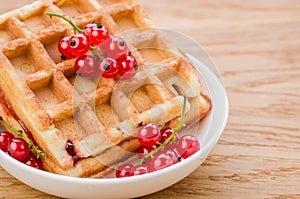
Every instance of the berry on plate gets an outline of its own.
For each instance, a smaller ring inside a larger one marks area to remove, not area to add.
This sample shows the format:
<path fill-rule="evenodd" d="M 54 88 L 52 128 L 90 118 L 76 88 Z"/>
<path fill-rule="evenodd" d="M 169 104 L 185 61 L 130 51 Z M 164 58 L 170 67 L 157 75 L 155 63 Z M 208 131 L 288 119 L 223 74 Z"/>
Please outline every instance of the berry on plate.
<path fill-rule="evenodd" d="M 91 24 L 87 24 L 84 28 L 84 35 L 88 38 L 89 38 L 92 45 L 96 46 L 100 44 L 106 40 L 109 39 L 110 35 L 110 34 L 107 28 L 101 25 L 101 23 L 97 24 L 93 23 Z"/>
<path fill-rule="evenodd" d="M 135 58 L 133 56 L 129 55 L 126 56 L 122 58 L 124 59 L 118 59 L 118 73 L 121 78 L 126 79 L 132 78 L 135 74 L 138 68 L 137 62 Z"/>
<path fill-rule="evenodd" d="M 69 46 L 68 48 L 71 54 L 75 56 L 82 56 L 86 54 L 89 51 L 90 47 L 90 42 L 88 38 L 85 35 L 81 34 L 77 34 L 72 36 L 71 35 L 69 42 Z"/>
<path fill-rule="evenodd" d="M 116 172 L 116 177 L 119 178 L 128 177 L 133 175 L 133 167 L 135 167 L 131 164 L 124 164 L 120 166 Z"/>
<path fill-rule="evenodd" d="M 129 50 L 127 45 L 125 41 L 120 37 L 115 36 L 111 36 L 100 44 L 99 46 L 102 51 L 106 53 L 107 57 L 108 57 L 112 58 L 116 60 L 125 55 L 128 54 Z"/>
<path fill-rule="evenodd" d="M 70 43 L 70 37 L 64 37 L 63 40 L 62 38 L 58 44 L 58 49 L 59 51 L 62 55 L 62 59 L 71 59 L 77 57 L 71 53 L 70 48 L 69 41 Z"/>
<path fill-rule="evenodd" d="M 0 149 L 5 152 L 7 152 L 7 149 L 8 145 L 10 142 L 14 137 L 11 133 L 7 132 L 0 132 Z"/>
<path fill-rule="evenodd" d="M 43 170 L 43 164 L 41 159 L 39 158 L 35 158 L 37 157 L 31 155 L 29 156 L 24 160 L 22 162 L 27 165 L 40 170 Z"/>
<path fill-rule="evenodd" d="M 134 166 L 132 170 L 133 176 L 142 175 L 150 172 L 149 167 L 146 165 L 138 165 Z"/>
<path fill-rule="evenodd" d="M 84 55 L 79 57 L 78 57 L 75 63 L 75 70 L 77 74 L 78 75 L 84 77 L 90 78 L 95 77 L 98 73 L 98 71 L 96 65 L 96 61 L 93 56 L 88 55 Z"/>
<path fill-rule="evenodd" d="M 180 138 L 178 142 L 177 149 L 177 150 L 180 156 L 185 159 L 189 157 L 195 153 L 199 150 L 200 150 L 200 144 L 198 140 L 195 136 L 189 135 L 185 135 L 181 137 Z"/>
<path fill-rule="evenodd" d="M 138 130 L 138 134 L 137 137 L 140 143 L 145 146 L 152 146 L 156 144 L 160 139 L 161 136 L 160 131 L 156 125 L 150 123 L 145 125 L 144 125 Z"/>
<path fill-rule="evenodd" d="M 112 58 L 107 57 L 102 59 L 97 63 L 97 67 L 100 72 L 101 76 L 105 78 L 113 78 L 117 75 L 118 71 L 118 68 L 116 60 Z"/>
<path fill-rule="evenodd" d="M 20 138 L 12 138 L 7 147 L 7 150 L 10 156 L 17 160 L 22 161 L 28 156 L 30 151 L 29 148 L 28 144 L 24 139 Z"/>

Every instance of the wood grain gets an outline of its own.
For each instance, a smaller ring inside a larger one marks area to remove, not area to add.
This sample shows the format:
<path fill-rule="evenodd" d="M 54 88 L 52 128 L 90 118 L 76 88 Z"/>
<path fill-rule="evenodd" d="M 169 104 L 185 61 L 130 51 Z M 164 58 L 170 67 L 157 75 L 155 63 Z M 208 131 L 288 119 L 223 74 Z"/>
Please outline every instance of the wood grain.
<path fill-rule="evenodd" d="M 215 1 L 201 0 L 191 0 L 187 1 L 177 0 L 140 0 L 157 26 L 179 31 L 193 38 L 204 47 L 217 65 L 229 97 L 230 105 L 230 115 L 227 127 L 217 145 L 203 165 L 182 181 L 160 192 L 143 197 L 144 199 L 165 198 L 273 198 L 300 198 L 300 0 L 268 0 L 264 1 L 254 0 L 250 1 L 232 0 Z M 12 177 L 0 168 L 0 198 L 55 198 L 28 187 Z M 6 10 L 5 3 L 9 0 L 1 0 L 1 10 Z"/>

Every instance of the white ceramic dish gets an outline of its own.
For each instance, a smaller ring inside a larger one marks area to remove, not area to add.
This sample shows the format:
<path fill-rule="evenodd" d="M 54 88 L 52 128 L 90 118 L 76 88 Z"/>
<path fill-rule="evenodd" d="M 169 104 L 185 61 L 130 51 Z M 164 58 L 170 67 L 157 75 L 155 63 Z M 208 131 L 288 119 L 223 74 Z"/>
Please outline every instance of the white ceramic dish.
<path fill-rule="evenodd" d="M 118 179 L 114 178 L 106 179 L 91 179 L 77 178 L 58 175 L 51 173 L 34 169 L 15 160 L 0 150 L 0 164 L 6 171 L 24 183 L 36 189 L 49 194 L 61 197 L 68 198 L 131 198 L 145 195 L 156 192 L 170 186 L 184 178 L 196 169 L 202 164 L 216 144 L 224 129 L 227 121 L 228 113 L 228 102 L 226 93 L 222 84 L 215 74 L 199 61 L 193 57 L 188 55 L 188 57 L 193 63 L 198 70 L 202 78 L 212 100 L 213 108 L 211 113 L 202 122 L 199 137 L 202 149 L 187 159 L 179 163 L 159 171 L 139 176 Z"/>

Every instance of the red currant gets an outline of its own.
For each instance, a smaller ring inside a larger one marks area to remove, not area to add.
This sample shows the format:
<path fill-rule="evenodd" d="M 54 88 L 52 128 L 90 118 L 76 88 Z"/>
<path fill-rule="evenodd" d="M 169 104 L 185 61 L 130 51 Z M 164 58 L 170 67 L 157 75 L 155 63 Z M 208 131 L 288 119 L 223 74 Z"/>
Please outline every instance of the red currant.
<path fill-rule="evenodd" d="M 142 145 L 138 150 L 138 152 L 137 150 L 138 156 L 139 158 L 143 158 L 144 156 L 145 155 L 149 153 L 154 149 L 156 148 L 156 145 L 152 146 L 146 146 Z"/>
<path fill-rule="evenodd" d="M 159 142 L 162 143 L 164 143 L 166 139 L 168 139 L 173 133 L 173 129 L 171 128 L 164 128 L 166 129 L 162 129 L 161 132 L 161 138 Z M 178 142 L 179 136 L 177 133 L 175 136 L 175 140 L 171 140 L 167 145 L 166 148 L 172 149 L 175 148 L 176 144 L 177 140 Z"/>
<path fill-rule="evenodd" d="M 5 152 L 7 152 L 7 148 L 9 143 L 14 137 L 11 133 L 7 132 L 0 132 L 0 149 Z"/>
<path fill-rule="evenodd" d="M 27 143 L 24 139 L 20 138 L 13 138 L 9 143 L 7 148 L 8 152 L 13 158 L 17 160 L 22 161 L 28 156 L 29 152 L 29 147 Z"/>
<path fill-rule="evenodd" d="M 111 36 L 99 45 L 100 49 L 105 52 L 107 56 L 117 60 L 120 57 L 124 56 L 124 54 L 127 54 L 129 50 L 127 45 L 125 41 L 120 37 Z"/>
<path fill-rule="evenodd" d="M 130 50 L 128 49 L 127 53 L 120 55 L 117 59 L 117 61 L 121 61 L 126 59 L 128 55 L 129 56 L 132 56 L 132 54 Z"/>
<path fill-rule="evenodd" d="M 87 24 L 84 28 L 85 32 L 84 33 L 90 40 L 90 42 L 94 45 L 98 45 L 102 43 L 104 41 L 110 38 L 110 34 L 107 28 L 106 28 L 100 24 Z"/>
<path fill-rule="evenodd" d="M 122 165 L 117 169 L 115 174 L 117 178 L 119 178 L 128 177 L 133 175 L 132 170 L 133 172 L 133 165 L 131 164 L 124 164 Z"/>
<path fill-rule="evenodd" d="M 118 63 L 118 73 L 120 77 L 125 79 L 130 78 L 134 76 L 138 68 L 136 59 L 132 56 L 127 55 L 125 59 L 121 60 L 119 58 Z"/>
<path fill-rule="evenodd" d="M 100 72 L 101 75 L 106 78 L 114 78 L 117 74 L 118 72 L 118 68 L 116 60 L 107 57 L 102 59 L 97 63 L 97 67 Z"/>
<path fill-rule="evenodd" d="M 84 55 L 79 57 L 78 57 L 75 63 L 75 70 L 77 74 L 78 75 L 84 77 L 90 78 L 95 77 L 98 73 L 98 71 L 96 67 L 96 62 L 93 56 L 88 55 Z"/>
<path fill-rule="evenodd" d="M 172 162 L 172 164 L 175 164 L 179 162 L 180 158 L 178 155 L 176 150 L 172 149 L 166 149 L 166 151 L 164 151 L 165 154 L 171 158 Z"/>
<path fill-rule="evenodd" d="M 181 137 L 180 137 L 178 142 L 177 151 L 181 157 L 185 159 L 189 157 L 195 153 L 199 150 L 200 150 L 200 144 L 197 138 L 191 135 L 185 135 Z"/>
<path fill-rule="evenodd" d="M 132 170 L 133 176 L 142 175 L 150 172 L 150 171 L 147 165 L 138 165 L 134 166 Z"/>
<path fill-rule="evenodd" d="M 138 131 L 138 133 L 137 137 L 140 143 L 145 146 L 152 146 L 156 144 L 160 139 L 161 135 L 159 130 L 157 126 L 153 124 L 150 123 L 150 124 L 143 125 Z"/>
<path fill-rule="evenodd" d="M 69 41 L 69 45 L 70 53 L 74 55 L 75 56 L 81 56 L 86 54 L 90 48 L 90 42 L 88 38 L 85 35 L 81 34 L 76 34 L 71 37 Z"/>
<path fill-rule="evenodd" d="M 153 171 L 160 170 L 164 168 L 168 167 L 174 164 L 175 163 L 172 156 L 170 155 L 165 154 L 167 153 L 162 152 L 160 153 L 158 153 L 152 158 L 151 163 L 151 169 L 152 167 Z"/>
<path fill-rule="evenodd" d="M 24 161 L 23 159 L 23 163 L 34 168 L 38 169 L 43 170 L 43 164 L 41 159 L 37 158 L 34 156 L 28 156 Z"/>
<path fill-rule="evenodd" d="M 62 59 L 71 59 L 77 57 L 71 53 L 70 48 L 69 41 L 70 43 L 70 37 L 64 37 L 63 40 L 62 38 L 58 44 L 58 49 L 59 51 L 62 55 Z"/>
<path fill-rule="evenodd" d="M 166 129 L 162 129 L 161 132 L 161 136 L 160 143 L 162 143 L 173 134 L 173 130 L 170 128 L 164 128 Z"/>
<path fill-rule="evenodd" d="M 83 29 L 84 31 L 83 35 L 84 34 L 87 38 L 89 38 L 93 28 L 97 28 L 97 24 L 95 23 L 89 23 L 91 24 L 86 24 Z"/>

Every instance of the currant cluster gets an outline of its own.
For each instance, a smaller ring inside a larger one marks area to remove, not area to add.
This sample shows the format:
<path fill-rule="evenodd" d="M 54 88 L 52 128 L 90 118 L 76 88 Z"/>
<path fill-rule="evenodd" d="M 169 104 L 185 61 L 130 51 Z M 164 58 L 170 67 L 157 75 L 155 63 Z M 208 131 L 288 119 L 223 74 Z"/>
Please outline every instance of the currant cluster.
<path fill-rule="evenodd" d="M 179 162 L 183 159 L 185 159 L 189 157 L 195 153 L 200 149 L 200 144 L 198 140 L 195 136 L 189 135 L 184 135 L 180 136 L 178 132 L 184 124 L 183 124 L 187 102 L 187 98 L 185 96 L 184 99 L 183 106 L 179 122 L 175 128 L 165 128 L 161 130 L 154 124 L 150 123 L 143 125 L 141 124 L 137 134 L 137 138 L 141 144 L 141 147 L 137 150 L 139 163 L 135 164 L 127 163 L 120 166 L 116 171 L 116 177 L 119 178 L 140 175 L 163 169 Z"/>
<path fill-rule="evenodd" d="M 27 142 L 22 138 L 15 138 L 11 133 L 4 131 L 5 132 L 0 132 L 0 149 L 8 154 L 15 159 L 27 165 L 41 170 L 43 169 L 43 165 L 41 159 L 33 155 Z"/>
<path fill-rule="evenodd" d="M 77 75 L 88 78 L 92 78 L 100 75 L 105 78 L 113 78 L 117 76 L 125 79 L 133 77 L 138 69 L 137 62 L 134 56 L 132 56 L 127 44 L 121 37 L 111 35 L 109 30 L 100 23 L 98 24 L 94 23 L 88 24 L 82 29 L 78 28 L 73 22 L 62 15 L 51 13 L 47 13 L 50 17 L 55 16 L 64 19 L 72 25 L 74 30 L 74 35 L 61 39 L 58 45 L 58 49 L 61 54 L 63 59 L 71 59 L 76 58 L 75 69 Z"/>
<path fill-rule="evenodd" d="M 119 167 L 116 171 L 116 177 L 119 178 L 139 175 L 163 169 L 177 163 L 183 159 L 185 159 L 189 157 L 200 149 L 200 144 L 196 137 L 189 135 L 184 135 L 180 137 L 176 132 L 174 135 L 174 130 L 170 128 L 166 128 L 161 130 L 160 131 L 156 125 L 150 123 L 142 126 L 139 130 L 137 137 L 142 146 L 138 149 L 137 153 L 140 161 L 136 165 L 129 163 L 124 164 Z"/>

